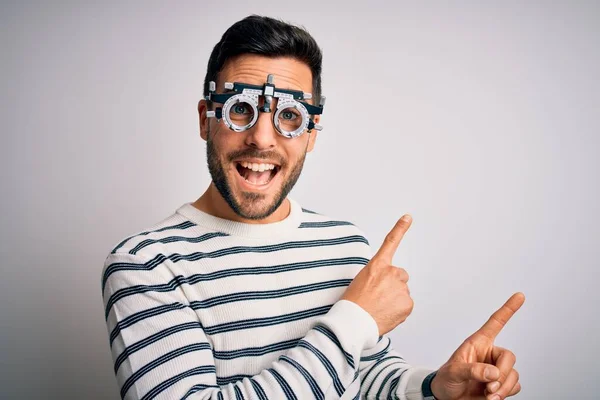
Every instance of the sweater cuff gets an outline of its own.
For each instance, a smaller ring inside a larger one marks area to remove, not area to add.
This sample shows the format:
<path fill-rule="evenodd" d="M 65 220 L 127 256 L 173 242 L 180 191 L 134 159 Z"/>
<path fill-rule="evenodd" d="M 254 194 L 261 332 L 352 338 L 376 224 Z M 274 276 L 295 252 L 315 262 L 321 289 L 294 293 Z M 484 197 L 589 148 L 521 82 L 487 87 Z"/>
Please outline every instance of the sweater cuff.
<path fill-rule="evenodd" d="M 422 385 L 425 378 L 431 373 L 435 371 L 434 369 L 423 368 L 419 367 L 413 367 L 404 373 L 410 376 L 403 378 L 397 389 L 397 395 L 399 399 L 414 400 L 425 400 L 422 391 Z"/>
<path fill-rule="evenodd" d="M 360 353 L 365 349 L 375 347 L 379 338 L 379 329 L 375 321 L 370 314 L 357 304 L 348 300 L 338 300 L 332 307 L 326 315 L 326 320 L 339 328 L 343 335 L 340 339 L 344 345 L 354 348 Z"/>

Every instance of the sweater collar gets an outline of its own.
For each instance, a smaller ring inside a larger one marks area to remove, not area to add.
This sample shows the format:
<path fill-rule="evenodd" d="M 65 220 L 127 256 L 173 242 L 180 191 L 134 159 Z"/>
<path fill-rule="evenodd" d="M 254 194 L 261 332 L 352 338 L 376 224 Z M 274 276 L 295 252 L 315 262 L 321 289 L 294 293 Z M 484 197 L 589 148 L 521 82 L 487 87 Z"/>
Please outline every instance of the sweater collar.
<path fill-rule="evenodd" d="M 190 203 L 186 203 L 178 208 L 176 212 L 198 225 L 213 231 L 225 233 L 234 236 L 240 236 L 256 238 L 269 238 L 278 235 L 283 235 L 289 233 L 300 226 L 302 214 L 302 210 L 299 204 L 288 196 L 290 203 L 290 214 L 284 219 L 277 222 L 262 224 L 251 224 L 220 218 L 199 210 Z"/>

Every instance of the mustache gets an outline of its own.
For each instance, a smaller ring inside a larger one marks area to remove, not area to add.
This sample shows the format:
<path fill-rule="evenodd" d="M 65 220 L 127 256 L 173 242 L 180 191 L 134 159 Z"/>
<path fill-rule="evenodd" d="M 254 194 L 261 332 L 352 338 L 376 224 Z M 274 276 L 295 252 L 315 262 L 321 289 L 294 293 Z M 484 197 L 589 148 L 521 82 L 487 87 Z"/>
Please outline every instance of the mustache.
<path fill-rule="evenodd" d="M 287 164 L 286 160 L 278 153 L 274 151 L 270 150 L 263 151 L 252 148 L 247 149 L 239 150 L 228 153 L 227 158 L 229 162 L 239 158 L 243 158 L 245 157 L 250 158 L 254 158 L 268 160 L 273 160 L 277 161 L 279 165 L 284 166 Z"/>

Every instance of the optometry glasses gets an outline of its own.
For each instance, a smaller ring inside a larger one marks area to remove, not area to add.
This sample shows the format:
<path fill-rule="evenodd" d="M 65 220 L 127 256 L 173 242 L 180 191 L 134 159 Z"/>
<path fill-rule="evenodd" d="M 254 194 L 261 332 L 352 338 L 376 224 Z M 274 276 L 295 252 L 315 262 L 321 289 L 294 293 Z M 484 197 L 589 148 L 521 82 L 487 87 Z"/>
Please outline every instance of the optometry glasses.
<path fill-rule="evenodd" d="M 209 93 L 204 99 L 223 105 L 220 107 L 216 107 L 214 111 L 207 111 L 207 117 L 215 118 L 219 121 L 223 120 L 226 126 L 233 131 L 242 132 L 251 128 L 257 121 L 259 112 L 271 113 L 271 101 L 278 99 L 273 114 L 273 123 L 278 133 L 287 138 L 294 138 L 303 134 L 306 130 L 310 131 L 314 129 L 318 131 L 322 130 L 322 126 L 317 124 L 311 119 L 311 115 L 322 115 L 326 97 L 322 95 L 318 107 L 304 102 L 312 98 L 311 94 L 298 91 L 283 89 L 277 89 L 273 83 L 273 75 L 269 74 L 266 82 L 263 86 L 246 84 L 237 82 L 226 82 L 223 87 L 229 93 L 216 93 L 216 85 L 214 81 L 209 82 Z M 264 100 L 259 108 L 261 98 Z"/>

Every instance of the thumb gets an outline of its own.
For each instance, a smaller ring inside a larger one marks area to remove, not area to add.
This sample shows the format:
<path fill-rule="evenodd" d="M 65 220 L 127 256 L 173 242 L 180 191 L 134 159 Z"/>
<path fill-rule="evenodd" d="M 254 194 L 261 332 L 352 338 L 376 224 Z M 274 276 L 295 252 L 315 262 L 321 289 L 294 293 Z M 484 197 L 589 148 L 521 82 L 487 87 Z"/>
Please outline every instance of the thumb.
<path fill-rule="evenodd" d="M 492 365 L 484 363 L 460 363 L 450 370 L 452 380 L 461 381 L 474 380 L 480 382 L 492 382 L 498 380 L 500 377 L 500 372 L 498 368 Z"/>

